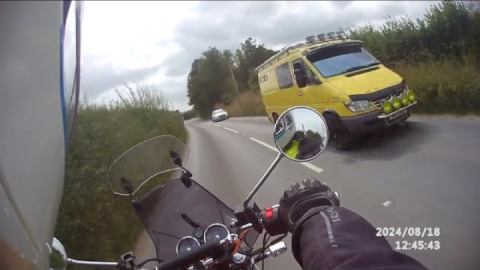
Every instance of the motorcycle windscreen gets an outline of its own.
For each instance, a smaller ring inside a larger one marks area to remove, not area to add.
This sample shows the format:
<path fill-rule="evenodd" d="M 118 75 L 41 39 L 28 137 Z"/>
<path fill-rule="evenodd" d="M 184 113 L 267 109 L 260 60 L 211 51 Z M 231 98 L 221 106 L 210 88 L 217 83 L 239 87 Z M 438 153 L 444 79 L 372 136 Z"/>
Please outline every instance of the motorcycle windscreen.
<path fill-rule="evenodd" d="M 127 196 L 131 193 L 125 187 L 125 181 L 129 183 L 132 195 L 145 183 L 157 175 L 179 169 L 174 163 L 170 155 L 170 151 L 177 152 L 182 159 L 184 165 L 188 158 L 188 149 L 186 145 L 176 137 L 169 135 L 162 135 L 147 140 L 134 146 L 117 158 L 108 169 L 107 176 L 109 185 L 112 191 L 116 194 Z"/>
<path fill-rule="evenodd" d="M 186 236 L 193 236 L 194 227 L 187 222 L 182 218 L 182 214 L 186 214 L 190 219 L 199 224 L 203 231 L 210 225 L 214 223 L 222 223 L 230 230 L 231 221 L 236 221 L 234 213 L 231 209 L 211 193 L 196 182 L 192 180 L 192 184 L 188 189 L 179 179 L 171 181 L 152 190 L 142 198 L 138 200 L 139 205 L 134 208 L 137 215 L 140 219 L 155 244 L 158 259 L 163 260 L 171 259 L 177 255 L 176 250 L 176 246 L 180 239 Z"/>

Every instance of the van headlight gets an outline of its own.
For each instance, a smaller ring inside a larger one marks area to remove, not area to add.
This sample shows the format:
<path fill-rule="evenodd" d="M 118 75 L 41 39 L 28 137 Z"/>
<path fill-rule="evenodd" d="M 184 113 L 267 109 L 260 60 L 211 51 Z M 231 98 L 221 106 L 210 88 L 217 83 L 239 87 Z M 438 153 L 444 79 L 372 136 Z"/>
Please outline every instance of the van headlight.
<path fill-rule="evenodd" d="M 345 102 L 345 106 L 352 112 L 360 112 L 370 110 L 375 108 L 373 104 L 369 101 L 365 100 L 361 100 L 359 101 L 353 101 Z"/>

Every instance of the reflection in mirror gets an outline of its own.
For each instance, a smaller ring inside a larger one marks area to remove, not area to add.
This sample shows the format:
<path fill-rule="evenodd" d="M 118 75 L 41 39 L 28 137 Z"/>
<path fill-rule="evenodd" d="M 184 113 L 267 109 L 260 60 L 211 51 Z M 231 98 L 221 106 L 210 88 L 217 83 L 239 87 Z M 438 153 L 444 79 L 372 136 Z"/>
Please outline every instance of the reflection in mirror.
<path fill-rule="evenodd" d="M 279 118 L 275 125 L 274 140 L 277 147 L 282 154 L 288 158 L 297 161 L 309 161 L 319 156 L 325 148 L 328 141 L 328 134 L 326 122 L 322 115 L 313 109 L 308 107 L 293 107 L 284 112 Z"/>
<path fill-rule="evenodd" d="M 67 255 L 65 249 L 63 245 L 58 239 L 54 238 L 53 237 L 52 247 L 52 251 L 50 257 L 50 269 L 57 270 L 62 270 L 66 269 L 67 263 Z"/>

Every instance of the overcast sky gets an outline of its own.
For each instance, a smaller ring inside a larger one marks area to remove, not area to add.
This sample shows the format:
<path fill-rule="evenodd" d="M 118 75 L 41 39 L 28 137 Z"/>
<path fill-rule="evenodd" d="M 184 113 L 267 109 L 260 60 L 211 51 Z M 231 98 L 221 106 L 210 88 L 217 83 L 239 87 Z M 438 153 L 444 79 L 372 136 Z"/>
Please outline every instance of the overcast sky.
<path fill-rule="evenodd" d="M 189 109 L 188 103 L 186 81 L 192 62 L 211 46 L 216 46 L 219 50 L 230 49 L 233 53 L 247 37 L 253 37 L 270 48 L 277 49 L 302 40 L 309 35 L 334 31 L 341 27 L 345 28 L 370 22 L 381 23 L 387 15 L 395 17 L 408 15 L 412 19 L 422 17 L 428 7 L 436 2 L 420 1 L 313 1 L 303 2 L 249 1 L 235 2 L 231 1 L 197 2 L 178 1 L 174 2 L 158 1 L 136 2 L 114 2 L 84 1 L 82 41 L 82 96 L 86 95 L 89 101 L 101 102 L 110 100 L 116 96 L 113 88 L 120 86 L 124 83 L 139 83 L 144 82 L 156 84 L 177 109 L 183 111 Z"/>

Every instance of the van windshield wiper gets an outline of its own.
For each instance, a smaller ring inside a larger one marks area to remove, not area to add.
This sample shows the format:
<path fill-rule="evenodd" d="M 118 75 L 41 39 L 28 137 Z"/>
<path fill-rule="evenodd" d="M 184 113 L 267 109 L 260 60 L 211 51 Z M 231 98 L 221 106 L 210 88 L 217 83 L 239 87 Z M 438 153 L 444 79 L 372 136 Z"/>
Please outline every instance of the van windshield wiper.
<path fill-rule="evenodd" d="M 380 64 L 380 62 L 374 62 L 372 63 L 371 63 L 367 65 L 355 66 L 347 69 L 341 72 L 340 74 L 343 74 L 351 72 L 358 70 L 364 69 L 370 67 L 375 66 Z"/>

